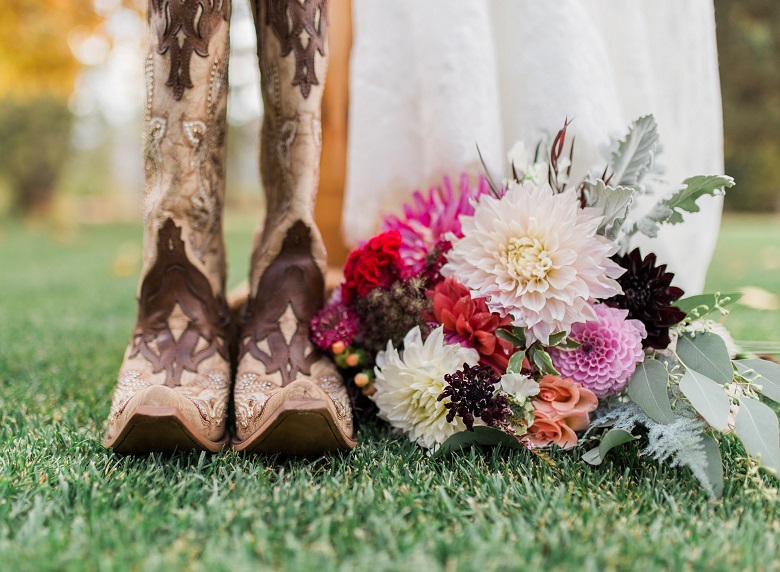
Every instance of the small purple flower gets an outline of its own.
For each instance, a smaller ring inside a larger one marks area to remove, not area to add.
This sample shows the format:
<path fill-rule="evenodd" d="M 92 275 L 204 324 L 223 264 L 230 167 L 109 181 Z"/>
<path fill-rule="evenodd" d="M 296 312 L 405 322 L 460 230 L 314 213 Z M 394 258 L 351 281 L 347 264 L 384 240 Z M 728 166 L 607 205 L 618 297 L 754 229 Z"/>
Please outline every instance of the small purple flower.
<path fill-rule="evenodd" d="M 645 327 L 639 320 L 627 319 L 628 311 L 609 307 L 603 304 L 593 305 L 598 320 L 573 324 L 570 337 L 581 344 L 581 348 L 571 351 L 565 351 L 552 348 L 550 354 L 556 368 L 564 378 L 569 378 L 587 388 L 600 398 L 616 394 L 624 389 L 635 370 L 637 364 L 644 359 L 642 341 L 647 334 Z"/>
<path fill-rule="evenodd" d="M 481 418 L 487 425 L 492 427 L 499 423 L 505 422 L 512 413 L 505 396 L 497 391 L 496 385 L 501 382 L 501 378 L 492 367 L 481 365 L 470 366 L 464 362 L 463 369 L 443 377 L 448 384 L 438 398 L 438 402 L 448 397 L 451 401 L 443 405 L 449 410 L 445 420 L 451 423 L 456 415 L 462 418 L 468 430 L 473 430 L 474 418 Z"/>
<path fill-rule="evenodd" d="M 334 343 L 342 342 L 346 345 L 350 345 L 354 339 L 361 331 L 361 326 L 359 318 L 354 311 L 341 301 L 332 301 L 314 316 L 310 322 L 311 341 L 322 350 L 330 350 Z"/>
<path fill-rule="evenodd" d="M 451 233 L 458 237 L 462 236 L 459 216 L 464 215 L 472 215 L 474 211 L 472 200 L 490 191 L 487 181 L 481 174 L 475 188 L 470 188 L 470 178 L 467 173 L 461 174 L 458 192 L 454 190 L 449 179 L 445 177 L 441 186 L 430 187 L 426 195 L 417 190 L 413 193 L 411 202 L 404 205 L 404 215 L 400 217 L 393 215 L 386 216 L 381 227 L 382 232 L 396 230 L 400 232 L 402 239 L 400 253 L 406 267 L 404 271 L 405 277 L 418 275 L 426 269 L 426 263 L 429 253 Z"/>

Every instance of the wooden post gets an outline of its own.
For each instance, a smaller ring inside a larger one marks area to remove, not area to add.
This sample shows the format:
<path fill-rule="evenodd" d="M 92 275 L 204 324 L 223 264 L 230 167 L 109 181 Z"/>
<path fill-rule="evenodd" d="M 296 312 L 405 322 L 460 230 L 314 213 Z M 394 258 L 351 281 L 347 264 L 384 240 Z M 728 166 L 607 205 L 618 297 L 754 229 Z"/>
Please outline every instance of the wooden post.
<path fill-rule="evenodd" d="M 319 187 L 318 196 L 315 208 L 315 218 L 324 238 L 330 266 L 342 266 L 348 253 L 341 236 L 341 217 L 346 174 L 348 110 L 349 104 L 349 62 L 352 38 L 351 0 L 332 0 L 329 4 L 329 24 L 328 35 L 329 65 L 322 103 L 322 134 L 323 138 Z"/>

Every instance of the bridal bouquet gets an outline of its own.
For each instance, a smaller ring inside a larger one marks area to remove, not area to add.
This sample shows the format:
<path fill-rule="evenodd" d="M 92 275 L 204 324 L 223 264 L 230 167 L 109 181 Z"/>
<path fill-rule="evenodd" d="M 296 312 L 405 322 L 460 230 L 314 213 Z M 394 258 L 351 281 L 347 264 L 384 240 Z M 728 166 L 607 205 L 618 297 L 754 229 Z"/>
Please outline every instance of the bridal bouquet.
<path fill-rule="evenodd" d="M 730 176 L 710 175 L 689 177 L 647 212 L 639 212 L 636 199 L 660 181 L 656 160 L 661 148 L 653 116 L 635 120 L 625 137 L 612 143 L 605 166 L 578 181 L 570 180 L 574 144 L 567 144 L 567 122 L 548 147 L 540 143 L 529 161 L 520 144 L 509 153 L 512 178 L 499 184 L 482 175 L 473 187 L 468 176 L 461 176 L 457 191 L 446 178 L 442 186 L 415 193 L 400 216 L 386 216 L 380 233 L 352 252 L 346 263 L 343 282 L 311 324 L 312 341 L 330 353 L 356 385 L 376 406 L 378 416 L 415 442 L 437 454 L 473 444 L 526 447 L 536 453 L 551 445 L 567 449 L 584 446 L 583 459 L 598 465 L 613 447 L 643 439 L 642 453 L 675 466 L 687 466 L 713 497 L 722 494 L 724 472 L 717 438 L 733 431 L 752 457 L 775 476 L 780 470 L 780 447 L 777 415 L 760 397 L 780 402 L 780 365 L 757 359 L 737 359 L 730 336 L 717 320 L 739 296 L 719 293 L 686 297 L 654 253 L 631 246 L 638 233 L 656 238 L 660 225 L 684 224 L 684 213 L 697 212 L 700 196 L 721 194 L 734 183 Z"/>

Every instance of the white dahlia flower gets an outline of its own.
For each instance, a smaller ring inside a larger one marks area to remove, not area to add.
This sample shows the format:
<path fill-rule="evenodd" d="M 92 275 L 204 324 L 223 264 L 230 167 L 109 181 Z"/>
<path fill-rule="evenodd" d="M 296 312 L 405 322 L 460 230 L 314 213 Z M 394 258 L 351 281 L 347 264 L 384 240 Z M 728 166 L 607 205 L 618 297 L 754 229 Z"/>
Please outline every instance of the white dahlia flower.
<path fill-rule="evenodd" d="M 385 351 L 379 352 L 376 359 L 376 391 L 371 397 L 378 407 L 379 417 L 406 434 L 413 441 L 426 448 L 431 448 L 442 443 L 453 434 L 467 429 L 459 416 L 451 424 L 446 421 L 447 410 L 444 405 L 447 400 L 436 401 L 446 385 L 444 376 L 462 368 L 464 363 L 475 366 L 479 361 L 479 353 L 474 349 L 445 343 L 442 325 L 433 331 L 423 343 L 419 326 L 411 330 L 404 337 L 404 350 L 401 356 L 390 340 Z"/>
<path fill-rule="evenodd" d="M 619 250 L 617 244 L 596 233 L 602 218 L 595 209 L 581 209 L 575 189 L 555 194 L 548 184 L 537 185 L 527 183 L 511 186 L 501 199 L 486 195 L 481 197 L 473 216 L 461 216 L 463 238 L 450 237 L 454 246 L 447 256 L 448 261 L 441 271 L 444 276 L 454 276 L 471 291 L 473 297 L 485 297 L 489 309 L 503 316 L 511 315 L 516 326 L 525 328 L 529 344 L 538 339 L 547 344 L 552 333 L 569 330 L 573 323 L 594 320 L 595 315 L 588 301 L 607 298 L 623 292 L 615 279 L 625 271 L 609 258 Z"/>

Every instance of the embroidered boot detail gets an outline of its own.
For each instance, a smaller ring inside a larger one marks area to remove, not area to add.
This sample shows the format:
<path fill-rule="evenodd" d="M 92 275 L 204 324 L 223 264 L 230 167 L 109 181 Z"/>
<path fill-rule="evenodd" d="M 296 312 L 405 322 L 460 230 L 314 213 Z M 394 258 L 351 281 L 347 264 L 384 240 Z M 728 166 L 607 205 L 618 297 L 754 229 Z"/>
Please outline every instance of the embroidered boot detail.
<path fill-rule="evenodd" d="M 142 283 L 137 324 L 133 337 L 129 357 L 133 358 L 140 354 L 153 365 L 153 373 L 166 372 L 165 386 L 175 387 L 180 384 L 183 371 L 197 372 L 199 363 L 216 353 L 228 361 L 228 352 L 225 338 L 229 315 L 223 296 L 214 296 L 208 279 L 188 260 L 180 229 L 169 217 L 158 231 L 157 259 Z M 177 335 L 168 322 L 177 305 L 188 318 L 186 328 Z"/>
<path fill-rule="evenodd" d="M 193 87 L 190 71 L 190 64 L 193 52 L 204 58 L 209 56 L 208 50 L 210 41 L 223 21 L 229 21 L 231 9 L 230 0 L 150 0 L 149 15 L 149 23 L 158 36 L 158 53 L 162 55 L 168 53 L 170 61 L 170 70 L 166 85 L 172 88 L 175 100 L 180 100 L 186 88 Z"/>
<path fill-rule="evenodd" d="M 320 85 L 316 75 L 314 61 L 316 52 L 325 57 L 327 30 L 327 0 L 269 0 L 267 4 L 266 23 L 280 42 L 282 58 L 293 52 L 295 61 L 295 74 L 292 85 L 299 86 L 303 98 L 308 98 L 312 85 Z"/>
<path fill-rule="evenodd" d="M 322 358 L 309 341 L 309 321 L 324 302 L 324 278 L 311 253 L 312 247 L 311 230 L 301 221 L 297 221 L 288 231 L 280 253 L 266 269 L 259 283 L 255 296 L 248 301 L 243 317 L 243 335 L 240 341 L 239 362 L 248 353 L 263 363 L 267 374 L 281 376 L 281 385 L 286 386 L 301 374 L 310 375 L 312 365 Z M 282 318 L 291 311 L 295 317 L 287 320 Z"/>

